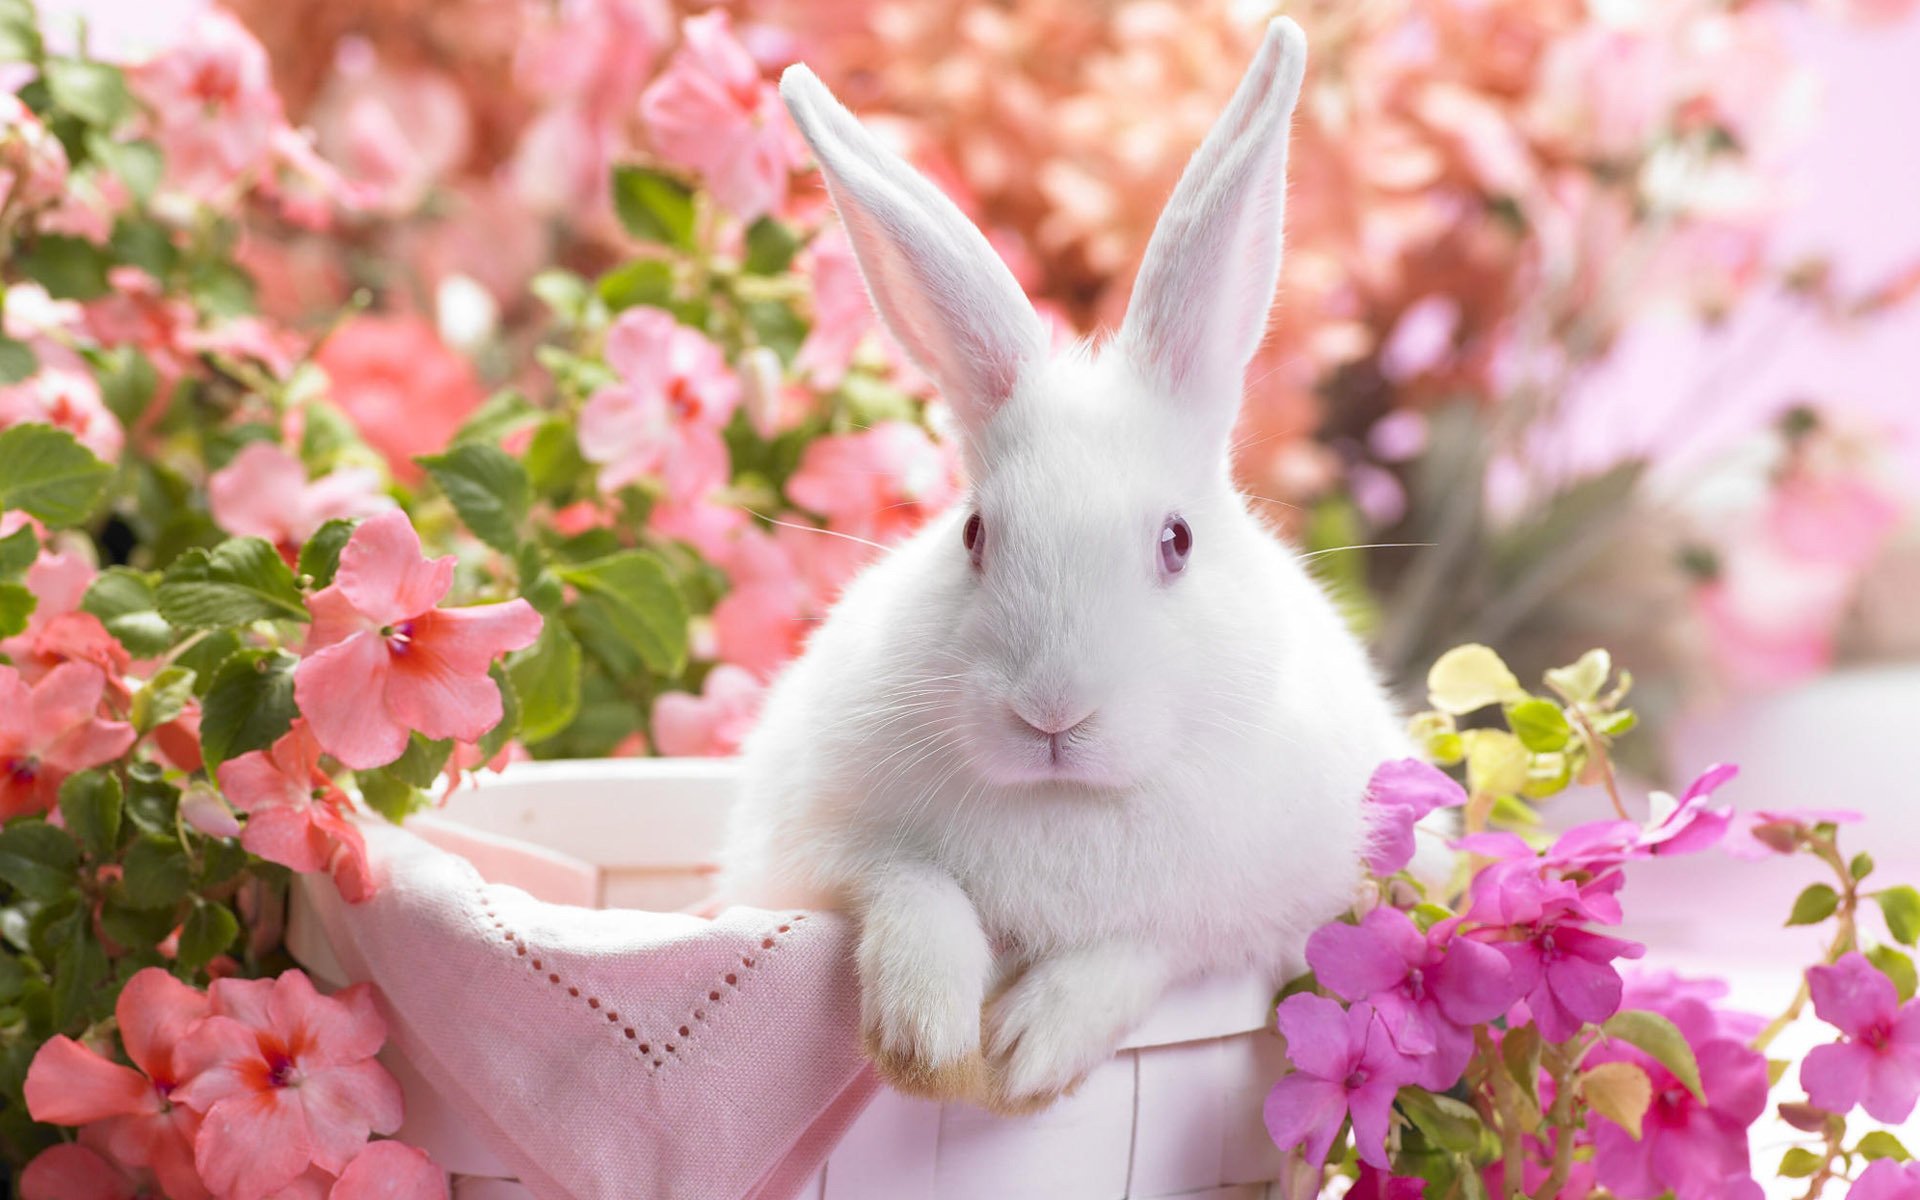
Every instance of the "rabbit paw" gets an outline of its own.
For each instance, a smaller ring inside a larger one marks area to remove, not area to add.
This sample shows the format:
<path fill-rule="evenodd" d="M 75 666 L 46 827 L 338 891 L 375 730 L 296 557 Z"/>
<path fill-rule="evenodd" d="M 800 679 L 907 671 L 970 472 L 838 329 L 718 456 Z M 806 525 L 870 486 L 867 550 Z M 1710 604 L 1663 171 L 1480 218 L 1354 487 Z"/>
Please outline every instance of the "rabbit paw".
<path fill-rule="evenodd" d="M 985 1106 L 1006 1115 L 1040 1110 L 1074 1089 L 1094 1069 L 1111 1056 L 1117 1043 L 1145 1014 L 1167 983 L 1159 958 L 1130 947 L 1105 946 L 1080 949 L 1037 961 L 1005 992 L 989 1005 L 985 1014 L 985 1053 L 989 1069 Z"/>
<path fill-rule="evenodd" d="M 941 1100 L 979 1096 L 985 1073 L 980 1051 L 980 1012 L 992 955 L 971 905 L 953 884 L 942 877 L 918 874 L 898 879 L 870 899 L 858 950 L 863 1044 L 880 1073 L 896 1090 Z"/>

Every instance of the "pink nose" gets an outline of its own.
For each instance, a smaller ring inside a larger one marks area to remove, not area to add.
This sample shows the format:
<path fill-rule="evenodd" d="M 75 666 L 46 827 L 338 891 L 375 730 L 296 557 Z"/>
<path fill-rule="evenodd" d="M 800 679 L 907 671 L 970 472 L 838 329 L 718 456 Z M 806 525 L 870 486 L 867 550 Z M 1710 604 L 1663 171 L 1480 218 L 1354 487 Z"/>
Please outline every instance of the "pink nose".
<path fill-rule="evenodd" d="M 1069 715 L 1058 709 L 1046 710 L 1044 714 L 1031 714 L 1015 705 L 1014 714 L 1019 720 L 1037 733 L 1057 743 L 1063 736 L 1068 735 L 1089 721 L 1094 713 L 1088 711 L 1075 715 Z"/>

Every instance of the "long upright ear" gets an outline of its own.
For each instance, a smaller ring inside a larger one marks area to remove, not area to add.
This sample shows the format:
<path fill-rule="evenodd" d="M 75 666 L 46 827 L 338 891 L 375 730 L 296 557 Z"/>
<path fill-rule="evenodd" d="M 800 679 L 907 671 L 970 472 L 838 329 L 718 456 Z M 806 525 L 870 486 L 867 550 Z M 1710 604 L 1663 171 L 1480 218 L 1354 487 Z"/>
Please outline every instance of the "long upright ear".
<path fill-rule="evenodd" d="M 878 312 L 913 360 L 933 378 L 969 433 L 977 433 L 1012 392 L 1023 369 L 1046 355 L 1048 334 L 1021 289 L 982 234 L 943 193 L 866 131 L 804 64 L 787 68 L 779 85 L 782 98 L 818 160 Z"/>
<path fill-rule="evenodd" d="M 1303 80 L 1306 50 L 1304 33 L 1284 16 L 1269 23 L 1258 53 L 1228 106 L 1186 168 L 1152 235 L 1129 305 L 1119 342 L 1134 364 L 1183 403 L 1192 405 L 1225 437 L 1237 412 L 1246 368 L 1264 335 L 1280 265 L 1289 124 Z"/>

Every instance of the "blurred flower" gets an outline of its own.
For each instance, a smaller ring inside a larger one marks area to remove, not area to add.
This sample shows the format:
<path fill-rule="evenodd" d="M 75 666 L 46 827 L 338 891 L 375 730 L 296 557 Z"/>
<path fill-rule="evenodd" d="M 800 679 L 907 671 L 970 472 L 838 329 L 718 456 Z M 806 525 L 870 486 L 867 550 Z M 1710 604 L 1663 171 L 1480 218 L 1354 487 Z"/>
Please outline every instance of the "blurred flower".
<path fill-rule="evenodd" d="M 448 1174 L 421 1150 L 398 1141 L 382 1140 L 369 1143 L 340 1174 L 327 1195 L 328 1200 L 445 1200 L 449 1193 Z"/>
<path fill-rule="evenodd" d="M 22 423 L 44 423 L 66 430 L 104 462 L 117 462 L 124 443 L 124 433 L 119 421 L 105 404 L 93 374 L 68 353 L 49 354 L 43 344 L 35 344 L 35 350 L 43 355 L 40 371 L 25 380 L 0 387 L 0 430 Z"/>
<path fill-rule="evenodd" d="M 472 137 L 471 118 L 463 95 L 447 76 L 427 68 L 396 68 L 380 61 L 372 47 L 358 40 L 342 45 L 335 71 L 309 117 L 319 134 L 318 149 L 348 177 L 363 188 L 369 202 L 383 212 L 402 215 L 415 209 L 443 177 L 459 166 L 469 153 Z"/>
<path fill-rule="evenodd" d="M 1824 823 L 1842 824 L 1862 821 L 1861 813 L 1845 810 L 1760 810 L 1733 813 L 1722 847 L 1730 856 L 1743 859 L 1762 859 L 1771 855 L 1794 853 L 1812 832 L 1814 826 Z"/>
<path fill-rule="evenodd" d="M 1882 1158 L 1868 1164 L 1856 1179 L 1847 1194 L 1847 1200 L 1911 1200 L 1920 1195 L 1920 1162 L 1901 1162 L 1891 1158 Z"/>
<path fill-rule="evenodd" d="M 366 442 L 385 456 L 396 478 L 411 482 L 421 476 L 413 457 L 443 451 L 467 416 L 479 405 L 484 395 L 469 363 L 443 345 L 430 323 L 412 315 L 358 316 L 346 322 L 323 343 L 314 359 L 331 380 L 330 398 L 352 421 Z"/>
<path fill-rule="evenodd" d="M 727 482 L 729 455 L 720 434 L 740 400 L 740 384 L 719 348 L 698 332 L 678 323 L 670 314 L 652 307 L 635 307 L 622 314 L 607 334 L 606 356 L 621 381 L 596 392 L 583 409 L 578 423 L 581 452 L 588 461 L 600 464 L 599 485 L 608 492 L 649 477 L 661 479 L 671 499 L 692 500 Z"/>
<path fill-rule="evenodd" d="M 134 744 L 135 730 L 124 722 L 101 718 L 99 712 L 108 679 L 95 665 L 71 661 L 53 668 L 30 688 L 14 666 L 0 665 L 0 820 L 53 809 L 62 781 L 72 774 L 118 758 Z"/>
<path fill-rule="evenodd" d="M 18 1179 L 20 1200 L 141 1200 L 149 1194 L 142 1179 L 125 1171 L 84 1144 L 60 1143 L 43 1150 L 27 1164 Z M 169 1194 L 175 1200 L 186 1200 L 195 1193 L 174 1191 Z M 197 1195 L 206 1196 L 203 1188 Z"/>
<path fill-rule="evenodd" d="M 231 535 L 261 537 L 275 544 L 291 562 L 301 546 L 327 520 L 364 517 L 393 507 L 393 501 L 379 491 L 380 479 L 375 470 L 346 468 L 309 483 L 301 460 L 272 443 L 256 442 L 244 446 L 225 467 L 211 475 L 208 486 L 210 508 L 215 521 Z"/>
<path fill-rule="evenodd" d="M 14 93 L 0 91 L 0 209 L 16 213 L 30 212 L 60 200 L 67 182 L 68 161 L 62 144 Z"/>
<path fill-rule="evenodd" d="M 886 421 L 858 433 L 822 436 L 809 443 L 786 487 L 788 497 L 797 505 L 824 516 L 831 530 L 887 546 L 917 529 L 929 517 L 945 509 L 960 493 L 957 461 L 950 446 L 933 440 L 921 427 L 906 421 Z"/>
<path fill-rule="evenodd" d="M 672 756 L 724 756 L 736 753 L 758 715 L 766 685 L 745 670 L 724 663 L 713 667 L 705 680 L 700 697 L 681 692 L 665 692 L 655 700 L 652 724 L 655 746 L 661 753 Z"/>
<path fill-rule="evenodd" d="M 1813 1048 L 1802 1062 L 1800 1077 L 1812 1104 L 1843 1116 L 1859 1104 L 1871 1118 L 1896 1125 L 1908 1119 L 1920 1094 L 1920 999 L 1901 1003 L 1893 981 L 1858 952 L 1848 952 L 1832 965 L 1809 968 L 1806 976 L 1817 1016 L 1843 1033 L 1841 1040 Z"/>
<path fill-rule="evenodd" d="M 273 161 L 275 132 L 284 127 L 284 117 L 264 49 L 236 19 L 220 9 L 207 9 L 196 14 L 182 37 L 163 53 L 129 71 L 129 82 L 147 105 L 165 161 L 167 186 L 203 203 L 227 200 L 263 175 Z"/>

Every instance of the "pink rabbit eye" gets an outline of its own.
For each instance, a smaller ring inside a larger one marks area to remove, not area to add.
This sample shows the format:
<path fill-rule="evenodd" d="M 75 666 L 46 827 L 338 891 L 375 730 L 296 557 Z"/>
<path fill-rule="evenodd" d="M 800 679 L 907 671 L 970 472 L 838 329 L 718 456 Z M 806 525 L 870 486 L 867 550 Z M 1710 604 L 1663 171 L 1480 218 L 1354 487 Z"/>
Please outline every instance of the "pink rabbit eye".
<path fill-rule="evenodd" d="M 1188 524 L 1181 516 L 1168 517 L 1160 532 L 1159 545 L 1160 562 L 1163 573 L 1169 576 L 1180 573 L 1186 565 L 1192 549 L 1192 533 Z"/>
<path fill-rule="evenodd" d="M 963 528 L 963 543 L 968 553 L 971 564 L 977 570 L 981 567 L 985 538 L 984 522 L 978 513 L 972 513 L 967 519 Z"/>

